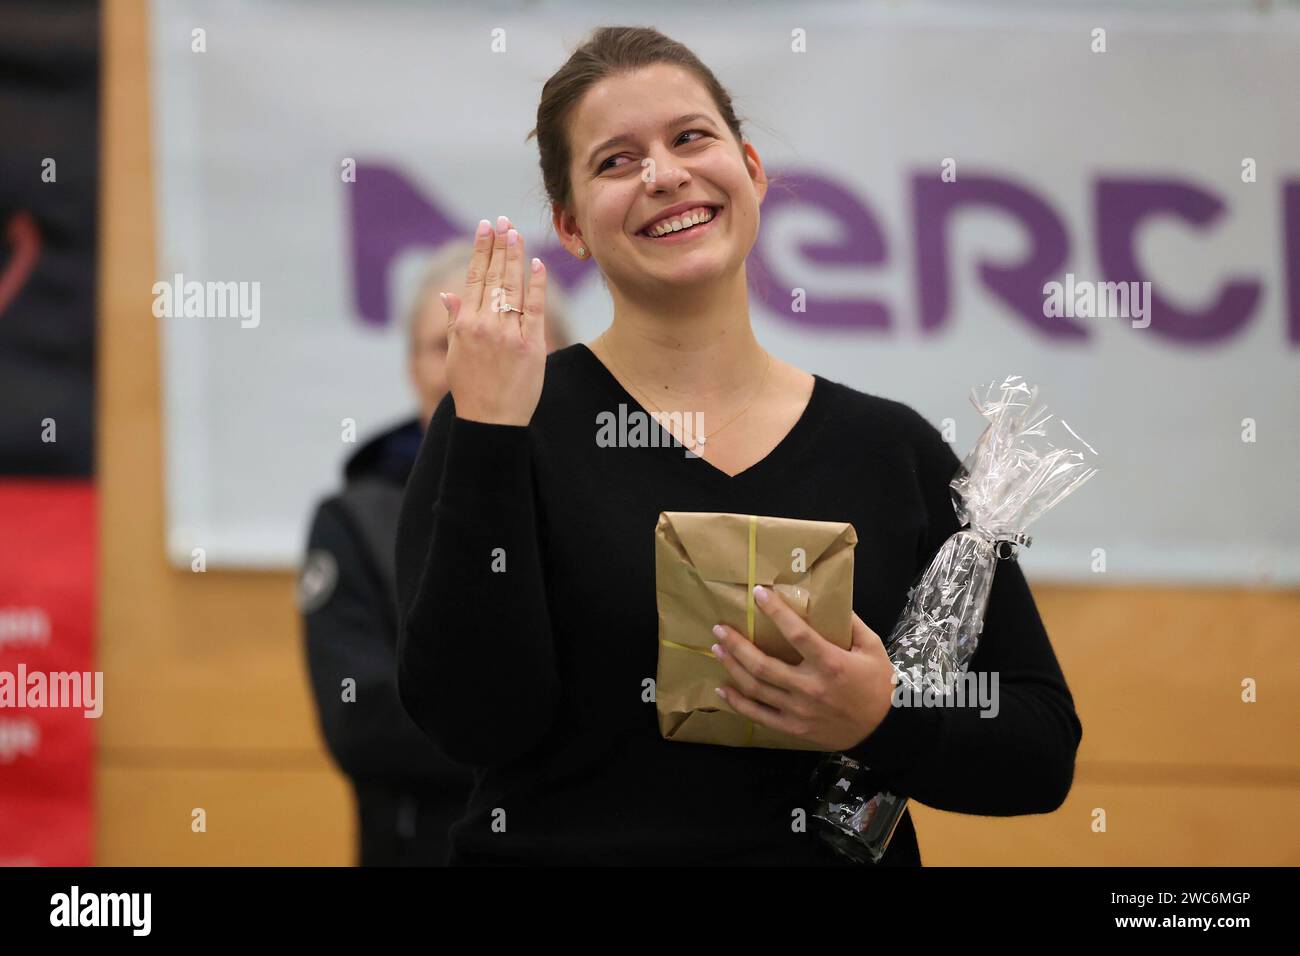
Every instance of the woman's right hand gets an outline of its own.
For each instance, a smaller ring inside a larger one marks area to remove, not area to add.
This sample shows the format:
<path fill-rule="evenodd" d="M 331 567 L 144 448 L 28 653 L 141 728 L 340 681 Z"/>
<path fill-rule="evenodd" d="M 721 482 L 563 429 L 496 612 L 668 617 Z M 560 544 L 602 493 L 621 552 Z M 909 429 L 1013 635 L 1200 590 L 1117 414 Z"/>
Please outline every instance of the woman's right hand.
<path fill-rule="evenodd" d="M 480 223 L 462 295 L 443 293 L 442 300 L 448 311 L 447 380 L 458 418 L 494 424 L 528 425 L 540 400 L 547 355 L 544 328 L 546 268 L 538 259 L 536 272 L 525 268 L 524 238 L 511 228 L 508 217 L 500 216 L 495 230 Z M 524 312 L 504 311 L 508 305 Z M 517 237 L 513 243 L 508 241 L 511 232 Z"/>

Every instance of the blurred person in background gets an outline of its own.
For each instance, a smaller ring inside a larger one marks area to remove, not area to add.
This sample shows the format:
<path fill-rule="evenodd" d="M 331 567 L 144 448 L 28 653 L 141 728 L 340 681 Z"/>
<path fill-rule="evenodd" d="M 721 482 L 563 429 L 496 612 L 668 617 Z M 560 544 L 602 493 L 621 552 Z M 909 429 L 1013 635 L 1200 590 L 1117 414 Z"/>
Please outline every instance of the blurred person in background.
<path fill-rule="evenodd" d="M 322 732 L 331 755 L 354 787 L 359 817 L 359 865 L 445 865 L 448 849 L 448 828 L 461 814 L 474 783 L 473 771 L 443 755 L 407 714 L 398 697 L 396 682 L 397 619 L 394 548 L 403 490 L 430 418 L 447 390 L 445 367 L 447 352 L 446 312 L 435 293 L 458 284 L 472 253 L 472 244 L 457 239 L 435 251 L 407 315 L 408 373 L 418 404 L 418 415 L 380 432 L 360 447 L 345 464 L 343 491 L 322 501 L 315 510 L 298 587 L 299 608 L 304 622 L 306 655 Z M 547 347 L 552 351 L 568 343 L 562 313 L 548 308 Z"/>

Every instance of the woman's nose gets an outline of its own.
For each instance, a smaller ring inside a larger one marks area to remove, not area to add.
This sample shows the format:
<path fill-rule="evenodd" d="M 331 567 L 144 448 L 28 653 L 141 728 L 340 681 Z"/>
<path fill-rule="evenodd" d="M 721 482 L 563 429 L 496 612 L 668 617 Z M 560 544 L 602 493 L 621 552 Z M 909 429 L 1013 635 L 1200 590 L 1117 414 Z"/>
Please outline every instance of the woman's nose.
<path fill-rule="evenodd" d="M 690 181 L 690 173 L 676 161 L 675 157 L 667 156 L 661 158 L 651 155 L 645 165 L 641 176 L 647 185 L 647 190 L 651 195 L 666 190 L 675 190 Z"/>

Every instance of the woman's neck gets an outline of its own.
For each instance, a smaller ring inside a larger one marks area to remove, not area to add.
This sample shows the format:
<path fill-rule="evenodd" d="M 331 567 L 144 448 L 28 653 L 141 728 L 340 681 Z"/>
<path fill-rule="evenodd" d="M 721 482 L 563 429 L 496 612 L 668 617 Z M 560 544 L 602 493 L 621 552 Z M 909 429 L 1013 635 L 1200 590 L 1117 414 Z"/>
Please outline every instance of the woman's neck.
<path fill-rule="evenodd" d="M 732 280 L 693 291 L 682 291 L 650 303 L 615 294 L 615 318 L 600 340 L 619 373 L 658 404 L 691 401 L 701 404 L 730 402 L 737 391 L 752 390 L 769 358 L 754 336 L 750 325 L 745 269 L 739 269 Z"/>

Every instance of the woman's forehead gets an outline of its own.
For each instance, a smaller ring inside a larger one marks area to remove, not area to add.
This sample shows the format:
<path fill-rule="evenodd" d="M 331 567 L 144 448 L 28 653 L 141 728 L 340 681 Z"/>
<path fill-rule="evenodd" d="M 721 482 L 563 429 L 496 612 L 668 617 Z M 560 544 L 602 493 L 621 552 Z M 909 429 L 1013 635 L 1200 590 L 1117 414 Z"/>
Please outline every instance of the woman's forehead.
<path fill-rule="evenodd" d="M 658 134 L 675 119 L 688 114 L 702 114 L 717 123 L 717 110 L 708 92 L 695 76 L 682 68 L 667 64 L 655 64 L 637 71 L 604 78 L 587 91 L 574 111 L 572 129 L 576 162 L 584 163 L 592 149 L 609 139 L 625 135 L 637 138 Z"/>

